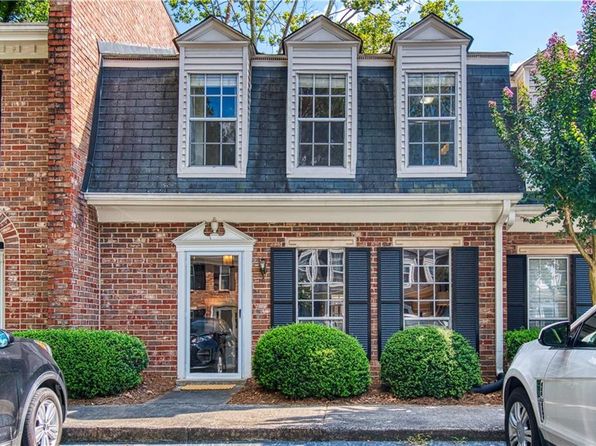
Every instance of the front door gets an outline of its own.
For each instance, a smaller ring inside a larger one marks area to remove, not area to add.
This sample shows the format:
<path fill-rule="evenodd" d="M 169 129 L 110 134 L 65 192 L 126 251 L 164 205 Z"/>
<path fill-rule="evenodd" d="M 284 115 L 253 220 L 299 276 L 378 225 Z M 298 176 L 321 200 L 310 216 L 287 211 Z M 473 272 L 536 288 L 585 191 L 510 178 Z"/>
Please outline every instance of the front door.
<path fill-rule="evenodd" d="M 187 301 L 188 317 L 188 343 L 187 347 L 188 357 L 186 373 L 190 376 L 212 378 L 235 377 L 239 375 L 240 365 L 239 347 L 241 340 L 238 317 L 240 310 L 240 293 L 239 280 L 240 256 L 236 254 L 211 255 L 207 254 L 189 254 L 188 273 L 189 281 Z"/>

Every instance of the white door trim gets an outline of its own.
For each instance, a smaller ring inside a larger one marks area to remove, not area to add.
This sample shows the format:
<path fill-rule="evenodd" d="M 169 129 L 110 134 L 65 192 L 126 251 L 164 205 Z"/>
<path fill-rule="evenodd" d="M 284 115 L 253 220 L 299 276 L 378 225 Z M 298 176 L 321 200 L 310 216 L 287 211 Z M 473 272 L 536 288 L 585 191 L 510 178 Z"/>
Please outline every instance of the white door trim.
<path fill-rule="evenodd" d="M 252 320 L 252 257 L 255 240 L 224 223 L 224 235 L 205 235 L 206 224 L 203 223 L 174 240 L 178 255 L 178 312 L 177 335 L 177 376 L 179 380 L 199 380 L 203 381 L 230 380 L 247 379 L 251 374 Z M 190 277 L 189 269 L 190 259 L 192 255 L 233 255 L 238 256 L 238 292 L 238 315 L 239 333 L 238 356 L 238 372 L 221 374 L 209 373 L 189 373 L 189 326 L 190 322 L 189 303 Z"/>

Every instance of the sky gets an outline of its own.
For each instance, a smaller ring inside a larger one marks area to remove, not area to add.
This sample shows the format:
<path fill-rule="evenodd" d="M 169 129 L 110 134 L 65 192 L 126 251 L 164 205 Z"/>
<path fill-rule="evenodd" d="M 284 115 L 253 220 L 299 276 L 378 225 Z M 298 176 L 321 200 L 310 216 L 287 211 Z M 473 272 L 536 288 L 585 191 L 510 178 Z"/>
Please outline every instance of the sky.
<path fill-rule="evenodd" d="M 552 33 L 557 32 L 566 37 L 570 45 L 574 45 L 576 41 L 576 34 L 581 25 L 581 17 L 580 13 L 581 1 L 572 0 L 457 0 L 463 20 L 460 28 L 475 38 L 470 51 L 508 51 L 512 53 L 511 62 L 513 67 L 534 55 L 539 48 L 544 48 L 546 42 Z M 305 0 L 312 3 L 313 9 L 317 9 L 318 3 L 323 8 L 326 2 L 322 0 Z M 179 24 L 177 28 L 181 31 L 188 29 L 191 25 Z M 416 17 L 415 13 L 412 18 Z"/>

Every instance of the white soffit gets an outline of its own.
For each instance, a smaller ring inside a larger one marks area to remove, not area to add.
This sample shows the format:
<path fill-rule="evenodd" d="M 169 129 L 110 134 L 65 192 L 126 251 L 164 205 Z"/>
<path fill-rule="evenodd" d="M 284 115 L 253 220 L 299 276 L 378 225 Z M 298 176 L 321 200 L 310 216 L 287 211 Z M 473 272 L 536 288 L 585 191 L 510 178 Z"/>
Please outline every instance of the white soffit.
<path fill-rule="evenodd" d="M 47 24 L 13 23 L 2 23 L 0 26 L 0 60 L 15 59 L 46 59 L 48 56 L 48 28 Z"/>
<path fill-rule="evenodd" d="M 419 194 L 385 195 L 311 194 L 213 195 L 157 194 L 118 194 L 86 193 L 87 201 L 96 208 L 99 222 L 194 222 L 216 218 L 221 221 L 232 221 L 238 223 L 271 223 L 294 222 L 337 223 L 456 222 L 495 222 L 501 213 L 503 200 L 517 201 L 521 198 L 521 194 Z"/>

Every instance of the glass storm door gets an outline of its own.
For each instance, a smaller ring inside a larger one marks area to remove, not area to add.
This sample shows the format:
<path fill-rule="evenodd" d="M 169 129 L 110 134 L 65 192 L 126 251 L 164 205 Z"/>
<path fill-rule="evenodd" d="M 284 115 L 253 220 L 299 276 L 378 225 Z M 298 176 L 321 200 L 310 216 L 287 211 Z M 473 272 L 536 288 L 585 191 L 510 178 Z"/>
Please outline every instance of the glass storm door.
<path fill-rule="evenodd" d="M 235 255 L 190 255 L 189 270 L 190 283 L 188 296 L 189 328 L 187 373 L 207 378 L 207 374 L 215 374 L 219 376 L 239 374 L 239 347 L 240 343 L 238 313 L 239 315 L 239 257 Z"/>

